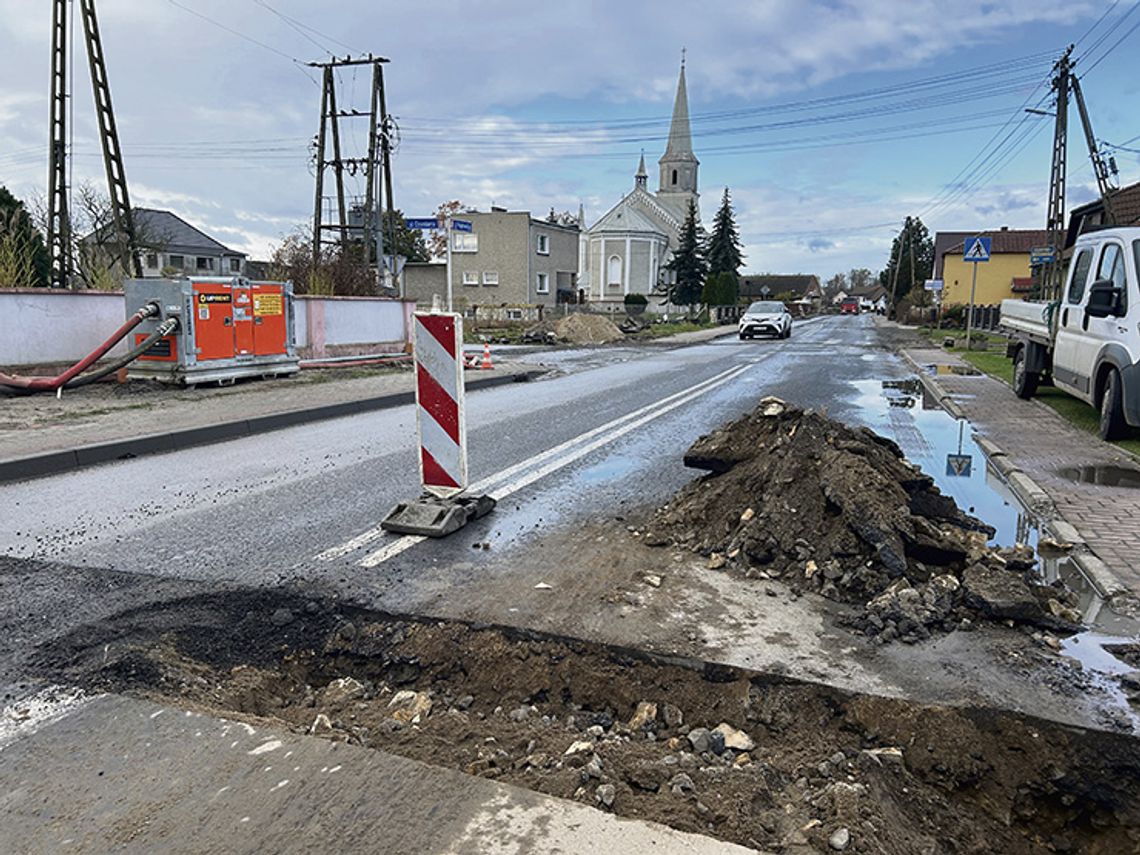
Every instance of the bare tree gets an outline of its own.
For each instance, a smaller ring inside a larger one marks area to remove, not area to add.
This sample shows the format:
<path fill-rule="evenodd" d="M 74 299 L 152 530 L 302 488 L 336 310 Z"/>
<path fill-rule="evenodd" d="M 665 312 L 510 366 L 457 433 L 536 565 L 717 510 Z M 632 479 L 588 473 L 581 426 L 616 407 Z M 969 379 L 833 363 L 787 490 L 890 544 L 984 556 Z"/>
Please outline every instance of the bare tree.
<path fill-rule="evenodd" d="M 427 240 L 427 247 L 432 257 L 439 258 L 446 256 L 447 246 L 447 237 L 445 231 L 439 230 L 432 233 Z M 463 203 L 458 200 L 452 200 L 440 204 L 436 210 L 437 222 L 442 224 L 449 218 L 465 210 Z"/>
<path fill-rule="evenodd" d="M 353 244 L 343 247 L 339 244 L 331 244 L 323 248 L 317 266 L 313 267 L 311 232 L 307 225 L 299 225 L 272 251 L 270 263 L 270 276 L 275 279 L 285 279 L 293 282 L 297 293 L 319 295 L 374 296 L 376 288 L 374 273 L 364 261 L 362 244 Z"/>

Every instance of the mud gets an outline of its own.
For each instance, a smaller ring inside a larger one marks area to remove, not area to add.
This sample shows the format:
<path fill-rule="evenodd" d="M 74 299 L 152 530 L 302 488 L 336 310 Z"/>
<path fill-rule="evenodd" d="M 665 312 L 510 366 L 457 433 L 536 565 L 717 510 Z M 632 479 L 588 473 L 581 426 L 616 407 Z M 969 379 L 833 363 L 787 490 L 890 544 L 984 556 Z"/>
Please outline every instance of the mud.
<path fill-rule="evenodd" d="M 813 411 L 804 411 L 769 397 L 751 413 L 697 440 L 684 457 L 685 465 L 711 473 L 684 487 L 654 518 L 646 543 L 681 545 L 708 557 L 710 568 L 728 567 L 752 578 L 779 578 L 798 590 L 814 590 L 829 598 L 865 606 L 858 627 L 884 641 L 925 639 L 932 631 L 968 628 L 976 620 L 1012 621 L 1062 633 L 1078 629 L 1077 598 L 1060 583 L 1040 585 L 1032 552 L 1023 548 L 995 550 L 986 545 L 994 529 L 959 509 L 951 498 L 942 494 L 931 478 L 905 459 L 897 444 L 865 428 L 854 429 Z"/>
<path fill-rule="evenodd" d="M 179 600 L 92 625 L 40 650 L 36 669 L 45 677 L 291 728 L 321 738 L 352 742 L 586 803 L 625 816 L 638 817 L 777 852 L 825 852 L 846 839 L 845 851 L 870 853 L 1005 852 L 1131 852 L 1140 848 L 1140 740 L 989 709 L 925 705 L 835 689 L 691 659 L 662 657 L 568 638 L 485 625 L 401 618 L 283 593 L 237 591 Z"/>

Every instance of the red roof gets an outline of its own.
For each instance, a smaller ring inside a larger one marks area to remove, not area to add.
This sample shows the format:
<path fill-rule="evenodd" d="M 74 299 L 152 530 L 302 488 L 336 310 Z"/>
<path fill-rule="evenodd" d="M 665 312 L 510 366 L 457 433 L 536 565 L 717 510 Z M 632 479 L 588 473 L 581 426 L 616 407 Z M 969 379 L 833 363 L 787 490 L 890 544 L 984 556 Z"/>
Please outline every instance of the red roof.
<path fill-rule="evenodd" d="M 1010 229 L 976 233 L 982 236 L 992 237 L 991 254 L 1005 253 L 1028 254 L 1032 248 L 1048 246 L 1049 242 L 1049 233 L 1045 230 L 1016 230 Z M 948 248 L 944 254 L 961 253 L 964 245 L 964 241 L 959 241 Z"/>

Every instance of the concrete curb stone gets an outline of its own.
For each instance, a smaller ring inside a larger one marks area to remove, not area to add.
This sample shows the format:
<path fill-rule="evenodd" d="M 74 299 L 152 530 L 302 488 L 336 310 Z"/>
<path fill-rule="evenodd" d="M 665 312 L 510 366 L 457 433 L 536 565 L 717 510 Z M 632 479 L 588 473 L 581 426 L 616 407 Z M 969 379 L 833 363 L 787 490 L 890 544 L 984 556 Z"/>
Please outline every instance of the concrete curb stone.
<path fill-rule="evenodd" d="M 30 479 L 147 454 L 167 452 L 240 438 L 308 423 L 411 404 L 415 399 L 414 389 L 375 397 L 218 423 L 211 425 L 79 446 L 72 449 L 0 460 L 0 483 Z M 512 383 L 529 381 L 543 374 L 539 369 L 513 374 L 476 378 L 466 383 L 468 392 Z"/>

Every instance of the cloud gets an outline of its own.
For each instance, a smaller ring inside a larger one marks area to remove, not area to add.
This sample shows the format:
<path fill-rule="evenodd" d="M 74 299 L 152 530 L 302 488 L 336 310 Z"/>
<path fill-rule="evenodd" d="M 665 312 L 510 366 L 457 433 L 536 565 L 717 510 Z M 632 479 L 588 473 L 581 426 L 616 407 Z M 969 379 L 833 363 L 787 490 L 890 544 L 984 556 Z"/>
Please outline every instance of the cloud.
<path fill-rule="evenodd" d="M 806 240 L 806 247 L 813 252 L 818 252 L 835 248 L 836 244 L 834 241 L 819 237 Z"/>

